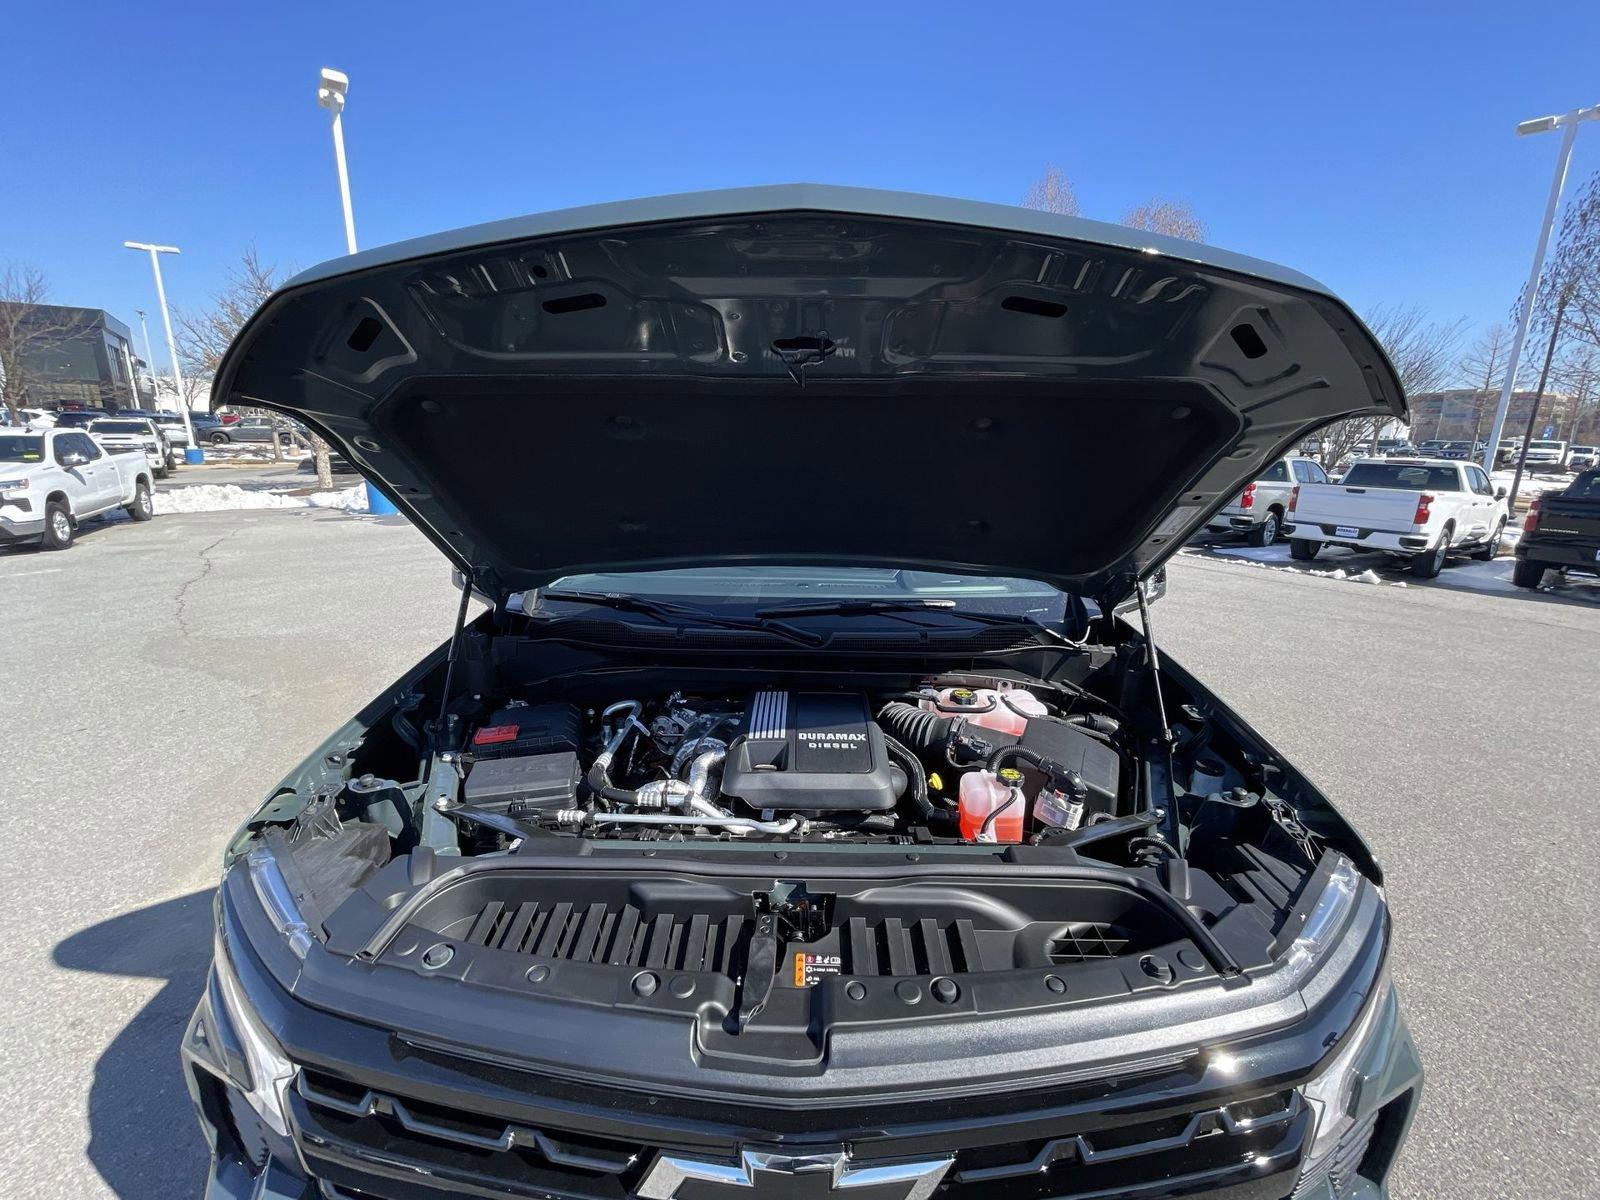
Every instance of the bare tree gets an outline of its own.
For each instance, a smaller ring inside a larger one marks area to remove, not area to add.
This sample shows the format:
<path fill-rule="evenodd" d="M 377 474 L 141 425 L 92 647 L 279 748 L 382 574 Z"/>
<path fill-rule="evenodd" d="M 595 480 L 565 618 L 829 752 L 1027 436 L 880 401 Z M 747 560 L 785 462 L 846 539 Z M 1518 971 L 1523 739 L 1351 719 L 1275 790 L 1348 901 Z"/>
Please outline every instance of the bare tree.
<path fill-rule="evenodd" d="M 1464 317 L 1448 322 L 1433 322 L 1421 308 L 1386 305 L 1369 310 L 1365 321 L 1392 361 L 1403 390 L 1408 394 L 1438 390 L 1450 379 L 1458 364 L 1459 346 L 1465 324 Z M 1336 423 L 1322 431 L 1319 460 L 1331 469 L 1366 443 L 1374 454 L 1387 418 L 1355 418 Z"/>
<path fill-rule="evenodd" d="M 1600 171 L 1596 171 L 1565 209 L 1554 253 L 1543 275 L 1535 307 L 1536 326 L 1546 331 L 1564 321 L 1564 325 L 1555 331 L 1560 337 L 1571 336 L 1600 348 Z"/>
<path fill-rule="evenodd" d="M 38 268 L 28 264 L 7 264 L 0 272 L 0 393 L 12 423 L 19 423 L 18 410 L 27 402 L 30 392 L 27 359 L 39 349 L 72 336 L 82 328 L 70 312 L 56 309 L 48 303 L 49 290 L 45 274 Z"/>
<path fill-rule="evenodd" d="M 1569 444 L 1581 441 L 1590 444 L 1600 432 L 1588 433 L 1592 418 L 1600 412 L 1600 348 L 1579 341 L 1569 347 L 1552 369 L 1552 378 L 1556 380 L 1558 387 L 1570 397 L 1572 406 L 1565 439 Z"/>
<path fill-rule="evenodd" d="M 1155 198 L 1130 210 L 1122 219 L 1122 225 L 1192 241 L 1202 241 L 1205 235 L 1205 225 L 1189 203 L 1180 199 Z"/>
<path fill-rule="evenodd" d="M 1079 215 L 1080 209 L 1074 186 L 1059 167 L 1053 164 L 1046 166 L 1043 176 L 1032 182 L 1022 196 L 1021 203 L 1023 207 L 1061 215 L 1074 216 Z"/>
<path fill-rule="evenodd" d="M 1482 423 L 1503 385 L 1503 378 L 1509 364 L 1509 335 L 1505 326 L 1497 323 L 1487 327 L 1463 358 L 1460 367 L 1462 372 L 1475 386 L 1472 405 L 1473 421 L 1471 440 L 1475 448 L 1480 435 Z M 1443 403 L 1439 414 L 1441 426 L 1443 419 Z M 1443 436 L 1436 427 L 1435 437 Z"/>
<path fill-rule="evenodd" d="M 263 263 L 253 245 L 245 250 L 238 265 L 228 271 L 224 288 L 212 296 L 208 305 L 202 309 L 179 311 L 176 315 L 176 337 L 185 372 L 196 379 L 209 381 L 214 375 L 226 350 L 245 323 L 277 288 L 283 279 L 274 264 Z M 333 486 L 328 446 L 323 439 L 313 434 L 310 438 L 319 488 L 326 490 Z M 282 456 L 279 441 L 275 435 L 271 444 L 274 458 Z"/>

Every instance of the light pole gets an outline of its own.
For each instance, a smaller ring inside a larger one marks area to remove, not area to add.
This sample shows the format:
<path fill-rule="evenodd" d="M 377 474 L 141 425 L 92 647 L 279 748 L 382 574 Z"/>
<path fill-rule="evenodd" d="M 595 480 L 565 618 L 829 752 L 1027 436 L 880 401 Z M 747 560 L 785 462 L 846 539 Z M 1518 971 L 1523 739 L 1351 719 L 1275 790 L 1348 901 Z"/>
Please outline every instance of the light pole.
<path fill-rule="evenodd" d="M 318 104 L 331 113 L 331 128 L 340 193 L 347 253 L 352 255 L 357 252 L 357 245 L 342 125 L 342 114 L 345 106 L 349 83 L 348 76 L 342 72 L 325 67 L 320 72 L 317 96 Z M 368 479 L 365 483 L 369 514 L 388 515 L 398 512 L 393 503 Z"/>
<path fill-rule="evenodd" d="M 1600 105 L 1573 109 L 1564 114 L 1543 117 L 1523 122 L 1515 128 L 1519 136 L 1523 136 L 1561 129 L 1563 137 L 1527 284 L 1503 384 L 1482 465 L 1486 473 L 1493 469 L 1519 366 L 1522 347 L 1532 322 L 1542 268 L 1579 124 L 1585 120 L 1600 119 Z"/>
<path fill-rule="evenodd" d="M 185 461 L 192 464 L 203 462 L 203 455 L 193 429 L 189 407 L 185 399 L 181 372 L 158 256 L 163 253 L 177 254 L 181 251 L 177 247 L 130 241 L 125 241 L 124 247 L 148 252 L 150 260 L 171 363 L 180 410 L 183 414 L 189 445 L 185 452 Z"/>
<path fill-rule="evenodd" d="M 317 96 L 319 105 L 330 112 L 335 158 L 342 203 L 344 227 L 348 254 L 356 254 L 357 246 L 342 126 L 342 113 L 345 105 L 349 82 L 346 74 L 329 68 L 323 68 L 320 74 Z"/>
<path fill-rule="evenodd" d="M 154 394 L 154 401 L 159 410 L 159 393 L 154 374 L 153 357 L 145 310 L 135 309 L 136 313 L 140 321 L 146 358 L 145 359 L 147 371 L 151 377 Z"/>

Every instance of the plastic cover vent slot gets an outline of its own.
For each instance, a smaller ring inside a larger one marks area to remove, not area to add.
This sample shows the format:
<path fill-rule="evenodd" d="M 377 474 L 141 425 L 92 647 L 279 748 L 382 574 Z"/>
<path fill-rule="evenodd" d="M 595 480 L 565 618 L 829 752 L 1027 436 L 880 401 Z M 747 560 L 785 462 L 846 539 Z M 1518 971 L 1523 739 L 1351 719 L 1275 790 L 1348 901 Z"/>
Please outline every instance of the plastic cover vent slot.
<path fill-rule="evenodd" d="M 631 903 L 618 907 L 599 902 L 589 904 L 524 902 L 512 907 L 494 899 L 481 908 L 464 940 L 473 945 L 539 957 L 623 967 L 706 971 L 732 975 L 741 962 L 749 940 L 751 919 L 743 916 L 679 915 L 664 912 L 650 918 Z"/>
<path fill-rule="evenodd" d="M 1072 924 L 1048 941 L 1046 953 L 1052 963 L 1064 964 L 1117 957 L 1127 952 L 1130 941 L 1128 934 L 1115 925 L 1090 922 Z"/>

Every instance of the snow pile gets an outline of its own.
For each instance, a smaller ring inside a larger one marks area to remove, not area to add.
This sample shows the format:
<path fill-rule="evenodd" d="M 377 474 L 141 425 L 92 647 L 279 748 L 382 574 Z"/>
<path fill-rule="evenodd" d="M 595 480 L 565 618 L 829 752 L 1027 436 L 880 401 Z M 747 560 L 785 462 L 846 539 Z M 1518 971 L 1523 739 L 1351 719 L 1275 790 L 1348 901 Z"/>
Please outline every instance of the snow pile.
<path fill-rule="evenodd" d="M 159 515 L 242 510 L 323 508 L 355 513 L 366 513 L 367 501 L 364 485 L 359 484 L 342 490 L 297 495 L 281 492 L 245 489 L 233 484 L 202 484 L 172 489 L 152 496 L 155 513 Z"/>
<path fill-rule="evenodd" d="M 1401 588 L 1409 586 L 1403 581 L 1385 579 L 1369 568 L 1357 574 L 1352 574 L 1344 569 L 1321 570 L 1287 565 L 1286 554 L 1271 561 L 1264 561 L 1240 553 L 1223 550 L 1208 553 L 1206 547 L 1184 548 L 1180 553 L 1187 556 L 1220 559 L 1236 566 L 1313 576 L 1335 580 Z"/>

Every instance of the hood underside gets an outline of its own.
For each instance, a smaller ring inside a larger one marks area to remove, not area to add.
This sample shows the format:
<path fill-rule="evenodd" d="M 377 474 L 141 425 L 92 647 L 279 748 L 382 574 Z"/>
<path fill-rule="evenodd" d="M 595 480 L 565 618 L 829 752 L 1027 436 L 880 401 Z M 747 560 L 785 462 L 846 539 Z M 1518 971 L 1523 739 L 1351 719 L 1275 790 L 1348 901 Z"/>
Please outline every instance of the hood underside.
<path fill-rule="evenodd" d="M 848 189 L 793 185 L 599 206 L 498 223 L 354 256 L 302 274 L 269 300 L 235 340 L 220 368 L 213 402 L 281 410 L 325 434 L 489 595 L 498 599 L 572 573 L 733 564 L 880 566 L 1036 578 L 1081 595 L 1119 601 L 1282 449 L 1335 418 L 1407 411 L 1392 368 L 1360 320 L 1313 281 L 1270 265 L 1140 231 L 1002 206 Z"/>

